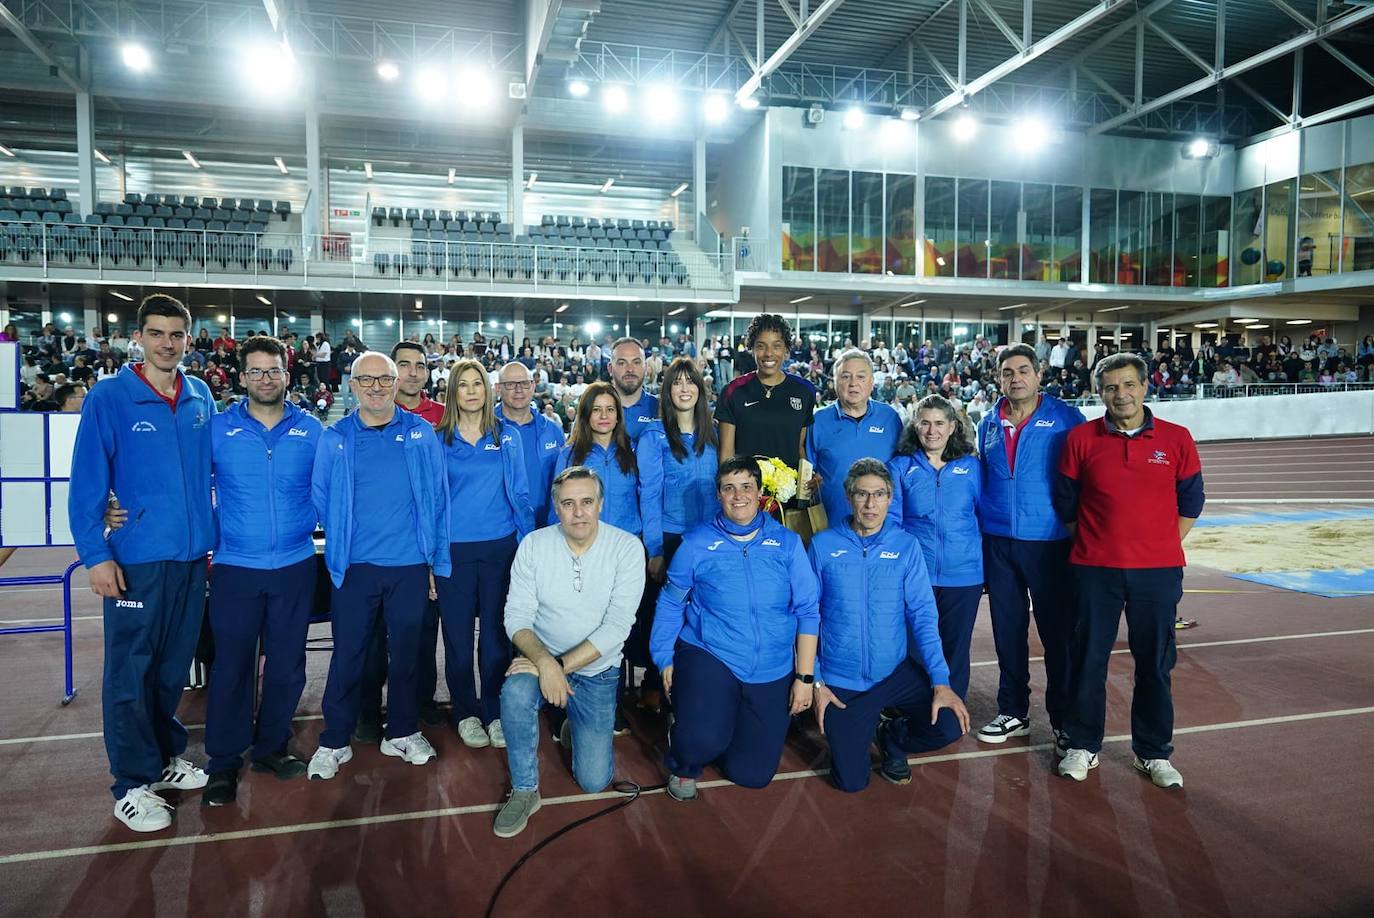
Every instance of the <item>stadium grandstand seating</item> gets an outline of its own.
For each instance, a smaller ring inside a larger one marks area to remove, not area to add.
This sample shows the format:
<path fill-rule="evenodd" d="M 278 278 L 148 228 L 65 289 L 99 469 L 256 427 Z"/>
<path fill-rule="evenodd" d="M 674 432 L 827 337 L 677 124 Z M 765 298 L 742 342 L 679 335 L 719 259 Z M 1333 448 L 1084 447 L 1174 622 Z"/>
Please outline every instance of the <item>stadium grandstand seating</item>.
<path fill-rule="evenodd" d="M 447 270 L 456 278 L 575 281 L 580 284 L 687 285 L 690 273 L 669 240 L 674 228 L 671 221 L 543 215 L 539 225 L 526 225 L 521 235 L 496 212 L 376 206 L 370 210 L 373 227 L 410 227 L 410 252 L 373 251 L 373 270 L 379 274 L 443 275 Z"/>
<path fill-rule="evenodd" d="M 25 188 L 14 186 L 0 200 L 0 259 L 98 264 L 104 258 L 114 265 L 141 267 L 146 264 L 206 267 L 217 264 L 229 269 L 289 270 L 295 256 L 292 249 L 265 246 L 274 216 L 285 223 L 293 212 L 291 202 L 247 197 L 221 199 L 171 193 L 125 193 L 122 203 L 97 202 L 92 213 L 84 215 L 74 212 L 65 189 Z"/>

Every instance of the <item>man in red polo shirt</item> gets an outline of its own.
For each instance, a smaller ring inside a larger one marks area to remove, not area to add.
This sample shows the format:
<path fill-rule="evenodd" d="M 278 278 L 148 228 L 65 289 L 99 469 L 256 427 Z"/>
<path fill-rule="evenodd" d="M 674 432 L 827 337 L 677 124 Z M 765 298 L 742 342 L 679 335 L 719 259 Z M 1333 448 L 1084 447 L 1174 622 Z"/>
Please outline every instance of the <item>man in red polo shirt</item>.
<path fill-rule="evenodd" d="M 398 369 L 398 377 L 395 398 L 396 405 L 404 410 L 424 417 L 432 426 L 438 424 L 442 419 L 445 405 L 429 398 L 423 389 L 429 380 L 429 371 L 425 349 L 420 343 L 411 341 L 400 341 L 391 349 L 391 356 Z"/>
<path fill-rule="evenodd" d="M 1076 585 L 1078 619 L 1071 647 L 1072 680 L 1064 722 L 1067 751 L 1058 766 L 1058 774 L 1082 782 L 1097 764 L 1105 726 L 1107 670 L 1124 606 L 1135 673 L 1131 715 L 1134 767 L 1161 787 L 1181 787 L 1184 779 L 1171 763 L 1173 724 L 1171 672 L 1176 660 L 1174 619 L 1182 592 L 1184 557 L 1182 541 L 1201 514 L 1205 500 L 1200 461 L 1192 436 L 1185 427 L 1154 418 L 1144 402 L 1148 390 L 1146 362 L 1134 354 L 1117 354 L 1100 361 L 1094 369 L 1095 383 L 1107 411 L 1104 417 L 1071 430 L 1060 458 L 1061 477 L 1055 488 L 1055 510 L 1074 536 L 1069 561 Z"/>

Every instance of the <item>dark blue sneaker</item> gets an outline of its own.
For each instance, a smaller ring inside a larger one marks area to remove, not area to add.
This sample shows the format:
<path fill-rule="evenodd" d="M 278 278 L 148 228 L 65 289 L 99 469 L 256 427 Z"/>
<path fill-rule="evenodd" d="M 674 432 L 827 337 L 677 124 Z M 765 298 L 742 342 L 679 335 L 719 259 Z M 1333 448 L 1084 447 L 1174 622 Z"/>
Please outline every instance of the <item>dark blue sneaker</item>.
<path fill-rule="evenodd" d="M 903 785 L 910 783 L 912 775 L 910 766 L 904 753 L 894 750 L 888 739 L 890 722 L 885 721 L 880 724 L 877 733 L 876 740 L 880 753 L 881 762 L 879 768 L 880 775 L 892 784 Z"/>

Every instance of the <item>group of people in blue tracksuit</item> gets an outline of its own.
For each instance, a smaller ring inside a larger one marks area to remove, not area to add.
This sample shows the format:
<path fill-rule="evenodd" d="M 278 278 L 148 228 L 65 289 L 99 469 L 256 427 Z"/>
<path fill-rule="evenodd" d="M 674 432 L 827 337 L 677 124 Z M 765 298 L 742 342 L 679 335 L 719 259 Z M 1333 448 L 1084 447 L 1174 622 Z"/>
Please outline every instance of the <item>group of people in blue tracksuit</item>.
<path fill-rule="evenodd" d="M 527 367 L 511 362 L 494 383 L 476 361 L 453 366 L 443 407 L 401 404 L 397 360 L 367 351 L 352 365 L 349 383 L 359 407 L 329 428 L 285 401 L 287 354 L 275 338 L 251 337 L 239 350 L 246 400 L 220 415 L 203 384 L 180 370 L 191 318 L 180 301 L 157 293 L 139 306 L 139 337 L 147 358 L 91 393 L 78 431 L 68 512 L 78 551 L 105 606 L 104 717 L 117 819 L 138 832 L 164 829 L 173 821 L 162 790 L 203 788 L 206 805 L 233 802 L 244 763 L 278 778 L 332 779 L 351 759 L 378 633 L 385 635 L 387 706 L 380 752 L 420 766 L 437 756 L 421 728 L 427 620 L 438 609 L 454 728 L 468 747 L 505 747 L 500 690 L 508 674 L 535 668 L 515 654 L 503 620 L 517 547 L 532 531 L 554 523 L 549 485 L 568 469 L 597 484 L 599 518 L 642 549 L 646 585 L 625 648 L 624 685 L 642 668 L 639 705 L 671 714 L 666 763 L 670 796 L 691 801 L 704 767 L 715 763 L 740 786 L 763 787 L 777 772 L 791 717 L 811 708 L 831 750 L 831 781 L 846 792 L 867 786 L 876 736 L 881 776 L 896 784 L 911 780 L 907 755 L 945 747 L 968 731 L 969 646 L 981 595 L 986 585 L 1000 670 L 997 715 L 976 733 L 994 744 L 1030 733 L 1028 622 L 1034 617 L 1046 653 L 1046 710 L 1061 755 L 1079 755 L 1063 732 L 1073 631 L 1068 527 L 1055 506 L 1061 451 L 1082 413 L 1038 391 L 1033 351 L 1013 345 L 997 357 L 1004 396 L 982 420 L 975 449 L 950 402 L 936 395 L 919 402 L 910 424 L 871 398 L 874 367 L 864 351 L 848 350 L 835 361 L 838 400 L 795 429 L 829 522 L 808 544 L 760 508 L 763 481 L 757 457 L 734 455 L 713 417 L 709 387 L 691 358 L 677 358 L 665 369 L 659 398 L 644 391 L 644 349 L 630 338 L 611 348 L 610 382 L 592 383 L 581 397 L 570 437 L 530 408 L 534 385 Z M 333 642 L 318 747 L 308 760 L 293 754 L 291 721 L 305 685 L 305 651 L 319 560 L 328 574 Z M 209 682 L 205 770 L 190 764 L 176 706 L 200 633 L 207 587 L 216 652 Z M 785 320 L 765 315 L 766 349 L 791 336 Z M 318 525 L 326 535 L 321 559 L 312 536 Z M 257 704 L 258 652 L 266 656 Z"/>

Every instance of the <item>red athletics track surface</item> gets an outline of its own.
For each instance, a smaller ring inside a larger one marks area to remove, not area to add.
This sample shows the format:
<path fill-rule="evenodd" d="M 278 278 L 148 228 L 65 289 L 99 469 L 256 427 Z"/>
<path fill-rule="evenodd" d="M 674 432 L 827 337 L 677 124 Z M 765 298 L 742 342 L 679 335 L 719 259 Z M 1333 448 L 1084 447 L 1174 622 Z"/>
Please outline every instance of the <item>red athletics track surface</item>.
<path fill-rule="evenodd" d="M 1232 442 L 1199 445 L 1207 496 L 1211 499 L 1251 500 L 1311 500 L 1359 498 L 1374 501 L 1374 436 L 1272 441 Z"/>
<path fill-rule="evenodd" d="M 761 792 L 704 783 L 700 801 L 685 806 L 655 792 L 554 842 L 519 873 L 500 901 L 497 915 L 604 915 L 631 908 L 668 916 L 1022 915 L 1368 915 L 1374 912 L 1374 856 L 1369 845 L 1374 779 L 1374 604 L 1366 599 L 1327 600 L 1234 581 L 1212 571 L 1190 570 L 1182 612 L 1201 626 L 1183 634 L 1174 680 L 1178 730 L 1175 760 L 1188 782 L 1182 791 L 1158 790 L 1130 769 L 1128 703 L 1132 675 L 1127 656 L 1115 656 L 1109 689 L 1109 736 L 1100 767 L 1081 786 L 1055 776 L 1036 672 L 1032 738 L 988 748 L 967 737 L 949 749 L 918 759 L 912 784 L 895 788 L 878 779 L 860 795 L 843 795 L 810 771 L 826 762 L 811 724 L 788 744 L 778 780 Z M 60 708 L 60 636 L 0 637 L 5 702 L 0 717 L 0 916 L 481 915 L 500 877 L 540 838 L 607 804 L 580 794 L 552 743 L 541 746 L 545 804 L 522 837 L 500 841 L 489 832 L 492 812 L 505 790 L 505 765 L 498 750 L 466 750 L 448 728 L 428 728 L 440 758 L 418 769 L 364 746 L 333 782 L 278 782 L 263 774 L 246 776 L 236 806 L 206 811 L 193 791 L 180 797 L 173 829 L 151 836 L 132 833 L 114 821 L 100 731 L 101 628 L 97 601 L 82 591 L 78 604 L 77 673 L 81 694 L 70 708 Z M 618 774 L 655 785 L 663 725 L 637 720 L 634 735 L 617 740 Z M 995 713 L 996 669 L 985 607 L 976 626 L 969 706 L 977 724 Z M 294 745 L 307 756 L 315 747 L 327 654 L 313 654 Z M 57 614 L 60 592 L 0 593 L 0 621 Z M 18 552 L 5 575 L 61 569 L 65 552 Z M 203 722 L 203 692 L 188 692 L 182 708 L 188 724 Z M 188 754 L 203 763 L 199 728 Z"/>

